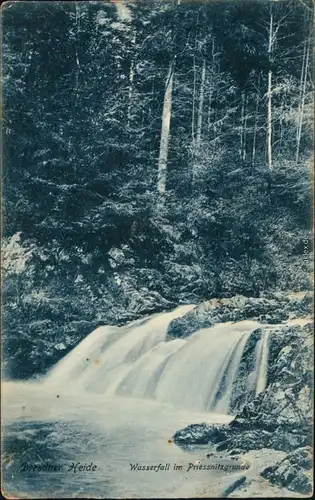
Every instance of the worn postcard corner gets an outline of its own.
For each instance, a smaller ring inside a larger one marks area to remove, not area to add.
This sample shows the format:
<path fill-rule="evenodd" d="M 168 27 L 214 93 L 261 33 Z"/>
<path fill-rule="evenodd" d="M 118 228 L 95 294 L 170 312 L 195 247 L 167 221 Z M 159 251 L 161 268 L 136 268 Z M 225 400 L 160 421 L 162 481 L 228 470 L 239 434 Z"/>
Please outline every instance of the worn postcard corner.
<path fill-rule="evenodd" d="M 313 393 L 313 238 L 312 229 L 314 101 L 314 5 L 312 0 L 111 0 L 103 1 L 5 1 L 1 11 L 2 195 L 2 495 L 7 499 L 82 498 L 107 499 L 312 497 L 313 488 L 312 407 Z"/>

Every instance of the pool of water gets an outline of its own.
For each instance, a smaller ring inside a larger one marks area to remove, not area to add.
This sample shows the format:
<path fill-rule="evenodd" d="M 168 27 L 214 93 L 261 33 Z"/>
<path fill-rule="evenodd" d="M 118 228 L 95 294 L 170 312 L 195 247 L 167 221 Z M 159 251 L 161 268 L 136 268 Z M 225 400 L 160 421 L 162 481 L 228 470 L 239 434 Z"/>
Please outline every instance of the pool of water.
<path fill-rule="evenodd" d="M 228 422 L 232 417 L 216 414 L 188 412 L 170 405 L 148 400 L 74 393 L 64 390 L 49 389 L 40 383 L 20 383 L 8 382 L 3 384 L 2 394 L 3 444 L 3 487 L 6 495 L 27 498 L 65 497 L 78 498 L 167 498 L 176 497 L 179 490 L 182 496 L 190 496 L 195 487 L 217 481 L 220 475 L 225 476 L 227 472 L 191 470 L 187 472 L 190 463 L 211 464 L 205 455 L 210 451 L 200 448 L 183 451 L 173 443 L 171 439 L 175 431 L 191 423 L 202 422 Z M 131 471 L 131 464 L 156 468 L 151 470 Z M 85 463 L 88 470 L 79 470 Z M 220 463 L 232 460 L 221 458 Z"/>

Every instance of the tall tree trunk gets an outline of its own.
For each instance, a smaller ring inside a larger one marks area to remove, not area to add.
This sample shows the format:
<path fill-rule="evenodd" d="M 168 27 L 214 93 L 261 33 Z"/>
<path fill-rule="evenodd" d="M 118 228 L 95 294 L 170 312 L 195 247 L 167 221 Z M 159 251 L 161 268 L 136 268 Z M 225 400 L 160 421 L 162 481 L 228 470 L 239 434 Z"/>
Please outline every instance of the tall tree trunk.
<path fill-rule="evenodd" d="M 279 142 L 278 151 L 281 156 L 282 149 L 283 139 L 284 134 L 283 119 L 283 115 L 285 111 L 286 101 L 283 103 L 281 103 L 280 110 L 279 129 L 279 136 L 280 134 Z"/>
<path fill-rule="evenodd" d="M 160 147 L 158 165 L 158 176 L 157 189 L 159 196 L 159 201 L 163 200 L 165 193 L 166 187 L 167 171 L 168 149 L 169 140 L 170 132 L 170 126 L 172 107 L 172 97 L 174 73 L 174 61 L 172 61 L 169 66 L 165 87 L 162 120 L 160 142 Z"/>
<path fill-rule="evenodd" d="M 296 162 L 298 162 L 299 158 L 300 145 L 301 139 L 303 120 L 305 101 L 307 78 L 309 61 L 310 47 L 310 39 L 308 42 L 308 48 L 306 49 L 307 42 L 305 42 L 305 46 L 303 56 L 303 61 L 301 75 L 300 89 L 299 112 L 299 117 L 297 129 L 297 137 L 296 158 Z"/>
<path fill-rule="evenodd" d="M 208 133 L 210 132 L 211 124 L 211 119 L 212 101 L 213 91 L 214 71 L 214 67 L 215 63 L 214 58 L 214 40 L 212 43 L 212 60 L 211 75 L 210 80 L 209 99 L 208 110 L 207 129 Z"/>
<path fill-rule="evenodd" d="M 272 60 L 273 38 L 273 18 L 272 5 L 270 2 L 270 16 L 269 31 L 268 52 L 269 60 L 268 83 L 268 89 L 267 93 L 268 101 L 268 106 L 267 129 L 267 146 L 268 166 L 270 172 L 273 168 L 272 145 L 272 65 Z"/>
<path fill-rule="evenodd" d="M 254 130 L 253 137 L 252 156 L 251 168 L 252 172 L 252 174 L 255 166 L 256 147 L 257 127 L 258 118 L 259 102 L 260 81 L 260 74 L 258 77 L 258 84 L 256 100 L 255 115 Z"/>
<path fill-rule="evenodd" d="M 210 87 L 209 91 L 208 108 L 207 127 L 207 131 L 209 134 L 211 127 L 211 118 L 212 102 L 213 86 L 213 82 L 212 84 L 213 79 L 212 75 L 211 75 L 209 87 Z"/>

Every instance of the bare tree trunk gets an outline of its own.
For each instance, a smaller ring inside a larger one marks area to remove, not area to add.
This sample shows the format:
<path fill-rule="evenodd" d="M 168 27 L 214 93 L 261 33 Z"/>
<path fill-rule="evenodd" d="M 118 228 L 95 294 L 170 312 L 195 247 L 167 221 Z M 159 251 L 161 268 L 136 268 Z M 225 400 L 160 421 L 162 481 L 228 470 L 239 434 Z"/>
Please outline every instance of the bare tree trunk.
<path fill-rule="evenodd" d="M 279 147 L 278 149 L 280 156 L 282 151 L 283 137 L 283 128 L 284 130 L 283 123 L 283 115 L 285 107 L 285 103 L 284 102 L 284 106 L 282 102 L 280 109 L 280 115 L 279 124 L 280 132 Z"/>
<path fill-rule="evenodd" d="M 255 166 L 256 147 L 257 127 L 258 118 L 259 102 L 260 81 L 260 76 L 259 74 L 258 80 L 258 84 L 256 102 L 255 115 L 254 132 L 253 137 L 252 156 L 252 165 L 251 163 L 252 172 L 252 174 Z"/>
<path fill-rule="evenodd" d="M 305 101 L 306 88 L 308 69 L 309 62 L 310 46 L 310 39 L 308 42 L 308 47 L 306 51 L 306 41 L 305 43 L 305 47 L 303 56 L 303 60 L 301 76 L 300 89 L 299 114 L 299 120 L 297 130 L 297 139 L 296 158 L 296 162 L 298 162 L 299 158 L 300 145 L 301 139 L 303 120 Z"/>
<path fill-rule="evenodd" d="M 168 152 L 168 148 L 170 132 L 170 126 L 172 107 L 172 93 L 173 89 L 174 67 L 174 62 L 172 61 L 169 66 L 169 68 L 165 86 L 162 120 L 160 143 L 160 148 L 158 164 L 158 175 L 157 190 L 161 201 L 164 197 L 166 188 L 167 168 Z"/>
<path fill-rule="evenodd" d="M 271 171 L 273 167 L 272 148 L 272 71 L 271 66 L 272 60 L 273 36 L 273 19 L 272 6 L 270 3 L 270 13 L 269 36 L 268 47 L 269 63 L 270 67 L 268 73 L 268 90 L 267 94 L 268 100 L 268 107 L 267 130 L 267 147 L 268 163 L 269 171 Z"/>
<path fill-rule="evenodd" d="M 210 81 L 209 98 L 208 112 L 207 127 L 207 131 L 210 132 L 211 122 L 211 116 L 212 102 L 213 90 L 214 70 L 214 63 L 215 65 L 214 58 L 214 42 L 213 40 L 212 47 L 212 64 Z"/>
<path fill-rule="evenodd" d="M 296 162 L 298 162 L 299 152 L 300 136 L 299 136 L 301 117 L 302 92 L 304 79 L 305 64 L 306 58 L 306 39 L 304 43 L 302 64 L 300 82 L 299 92 L 298 113 L 298 121 L 296 135 L 296 142 L 297 146 L 296 151 Z"/>
<path fill-rule="evenodd" d="M 211 119 L 212 101 L 213 88 L 212 81 L 212 77 L 211 75 L 210 84 L 209 96 L 208 109 L 207 127 L 207 130 L 208 134 L 210 132 L 211 124 Z"/>

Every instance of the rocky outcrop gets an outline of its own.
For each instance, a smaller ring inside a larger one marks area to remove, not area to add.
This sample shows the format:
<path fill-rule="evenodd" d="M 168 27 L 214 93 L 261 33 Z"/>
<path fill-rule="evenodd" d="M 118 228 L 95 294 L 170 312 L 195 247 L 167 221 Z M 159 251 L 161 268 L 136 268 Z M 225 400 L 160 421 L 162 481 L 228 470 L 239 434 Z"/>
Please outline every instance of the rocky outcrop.
<path fill-rule="evenodd" d="M 215 445 L 217 452 L 243 453 L 253 450 L 272 449 L 288 453 L 287 457 L 278 464 L 268 467 L 263 473 L 265 478 L 290 490 L 308 494 L 311 490 L 309 474 L 310 460 L 306 452 L 312 444 L 312 385 L 313 377 L 312 368 L 313 364 L 312 347 L 313 338 L 312 333 L 313 329 L 311 323 L 303 326 L 295 325 L 285 325 L 275 329 L 271 332 L 268 382 L 267 389 L 246 403 L 229 424 L 217 426 L 204 423 L 191 425 L 179 431 L 174 436 L 174 440 L 177 445 L 185 448 L 202 444 Z M 252 347 L 250 344 L 244 356 L 250 356 Z M 259 336 L 258 330 L 252 334 Z M 243 370 L 247 362 L 243 360 Z"/>
<path fill-rule="evenodd" d="M 227 427 L 229 431 L 225 433 L 225 437 L 219 445 L 220 450 L 238 448 L 244 451 L 266 447 L 286 451 L 290 451 L 300 446 L 306 446 L 311 438 L 309 424 L 312 419 L 312 331 L 311 325 L 284 327 L 273 332 L 274 340 L 280 350 L 275 358 L 271 360 L 272 369 L 269 383 L 266 389 L 246 404 Z M 211 440 L 212 427 L 202 423 L 199 428 L 190 426 L 184 430 L 186 434 L 191 434 L 191 442 L 196 442 L 194 435 L 204 432 L 203 444 L 208 444 Z M 177 442 L 184 442 L 178 433 Z M 197 441 L 201 442 L 203 438 L 199 436 Z M 185 437 L 185 442 L 190 441 Z"/>
<path fill-rule="evenodd" d="M 270 341 L 269 378 L 266 390 L 244 406 L 234 420 L 233 425 L 239 424 L 248 428 L 260 428 L 271 431 L 285 426 L 286 430 L 292 432 L 296 429 L 304 429 L 312 419 L 312 369 L 313 363 L 312 352 L 313 338 L 312 333 L 313 329 L 311 323 L 304 326 L 285 326 L 273 332 Z"/>
<path fill-rule="evenodd" d="M 179 446 L 184 448 L 188 445 L 194 445 L 215 444 L 220 442 L 225 439 L 229 434 L 229 429 L 228 425 L 224 425 L 218 426 L 205 423 L 195 424 L 190 425 L 183 429 L 176 432 L 173 437 L 173 441 Z"/>
<path fill-rule="evenodd" d="M 261 474 L 262 477 L 269 480 L 272 484 L 276 484 L 289 490 L 308 495 L 312 492 L 313 488 L 312 477 L 312 469 L 313 465 L 312 458 L 312 452 L 311 447 L 303 447 L 297 449 L 275 464 L 264 469 Z"/>
<path fill-rule="evenodd" d="M 231 414 L 236 414 L 240 408 L 241 408 L 255 397 L 255 386 L 254 382 L 256 377 L 255 374 L 256 366 L 256 351 L 258 343 L 266 332 L 263 328 L 259 328 L 252 332 L 246 343 L 239 367 L 237 375 L 233 383 L 233 387 L 229 410 Z M 252 385 L 249 389 L 249 380 L 252 379 Z"/>
<path fill-rule="evenodd" d="M 174 319 L 169 326 L 167 336 L 167 341 L 176 338 L 185 338 L 200 329 L 210 327 L 217 323 L 242 321 L 241 320 L 253 319 L 257 320 L 263 324 L 279 324 L 291 319 L 304 317 L 310 315 L 312 300 L 312 294 L 304 292 L 297 294 L 285 294 L 280 293 L 270 294 L 266 297 L 256 298 L 251 298 L 240 295 L 231 298 L 221 299 L 213 299 L 202 303 L 182 317 Z"/>
<path fill-rule="evenodd" d="M 310 427 L 302 429 L 291 429 L 284 425 L 279 424 L 275 426 L 273 430 L 268 430 L 259 426 L 250 428 L 249 423 L 246 421 L 236 425 L 234 421 L 229 425 L 216 426 L 205 423 L 190 425 L 183 429 L 176 432 L 173 437 L 174 443 L 184 449 L 190 448 L 196 445 L 216 445 L 216 451 L 221 452 L 229 451 L 234 454 L 244 453 L 251 450 L 258 450 L 266 448 L 282 451 L 294 450 L 299 447 L 310 445 L 312 440 Z"/>

